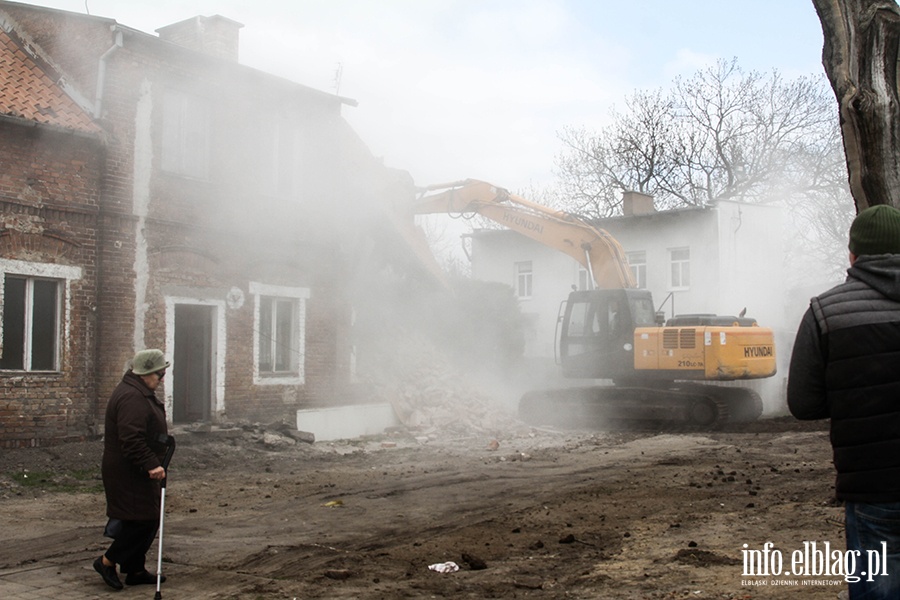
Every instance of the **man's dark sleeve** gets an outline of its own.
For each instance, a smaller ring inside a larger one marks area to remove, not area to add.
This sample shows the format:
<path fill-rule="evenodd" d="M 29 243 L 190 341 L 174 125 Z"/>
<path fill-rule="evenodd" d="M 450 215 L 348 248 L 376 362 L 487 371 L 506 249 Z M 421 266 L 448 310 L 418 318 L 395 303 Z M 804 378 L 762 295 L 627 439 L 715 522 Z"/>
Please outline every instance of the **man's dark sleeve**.
<path fill-rule="evenodd" d="M 811 310 L 807 309 L 801 322 L 795 341 L 789 369 L 787 392 L 787 404 L 792 415 L 801 420 L 810 420 L 830 418 L 825 391 L 825 361 L 822 350 L 819 329 Z"/>

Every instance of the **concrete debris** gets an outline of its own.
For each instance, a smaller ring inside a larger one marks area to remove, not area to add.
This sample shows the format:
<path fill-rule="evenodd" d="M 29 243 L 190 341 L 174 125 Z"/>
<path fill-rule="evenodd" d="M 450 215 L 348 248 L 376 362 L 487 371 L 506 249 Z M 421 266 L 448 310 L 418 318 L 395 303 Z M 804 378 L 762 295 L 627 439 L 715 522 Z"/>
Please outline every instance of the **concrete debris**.
<path fill-rule="evenodd" d="M 264 432 L 262 435 L 262 442 L 266 447 L 273 448 L 281 448 L 295 445 L 297 442 L 292 438 L 277 433 L 269 432 Z"/>
<path fill-rule="evenodd" d="M 522 424 L 507 411 L 501 408 L 498 400 L 454 367 L 445 355 L 426 339 L 407 332 L 402 340 L 392 339 L 385 344 L 392 350 L 385 353 L 380 362 L 359 375 L 367 384 L 373 402 L 390 402 L 401 423 L 411 430 L 437 429 L 441 434 L 454 433 L 465 434 L 504 431 L 521 428 Z"/>
<path fill-rule="evenodd" d="M 302 431 L 294 429 L 288 429 L 283 433 L 297 441 L 312 444 L 315 442 L 315 434 L 311 432 Z"/>
<path fill-rule="evenodd" d="M 196 422 L 198 423 L 193 423 L 185 427 L 185 431 L 192 433 L 209 433 L 212 431 L 212 427 L 211 423 L 207 422 Z"/>
<path fill-rule="evenodd" d="M 353 572 L 347 569 L 329 569 L 324 572 L 324 576 L 330 579 L 337 580 L 346 580 L 353 576 Z"/>
<path fill-rule="evenodd" d="M 177 440 L 179 444 L 190 444 L 194 441 L 207 440 L 237 441 L 242 440 L 261 444 L 267 448 L 275 450 L 287 448 L 293 446 L 298 442 L 313 444 L 316 436 L 311 432 L 301 431 L 279 422 L 267 425 L 257 423 L 241 422 L 232 423 L 228 422 L 218 423 L 214 425 L 208 422 L 199 422 L 183 425 L 176 425 L 170 428 L 170 432 Z"/>
<path fill-rule="evenodd" d="M 439 573 L 451 573 L 459 571 L 459 566 L 455 562 L 449 561 L 448 562 L 432 564 L 428 566 L 429 570 L 435 571 Z"/>

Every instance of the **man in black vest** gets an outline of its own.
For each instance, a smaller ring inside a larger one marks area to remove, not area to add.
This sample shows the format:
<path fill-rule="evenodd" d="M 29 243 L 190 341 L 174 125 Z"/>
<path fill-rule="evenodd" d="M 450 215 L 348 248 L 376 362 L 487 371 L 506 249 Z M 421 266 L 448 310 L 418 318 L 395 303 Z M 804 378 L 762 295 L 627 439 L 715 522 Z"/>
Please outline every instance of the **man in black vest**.
<path fill-rule="evenodd" d="M 845 503 L 847 551 L 856 558 L 855 573 L 848 576 L 851 600 L 900 599 L 900 210 L 880 204 L 860 212 L 851 225 L 849 237 L 850 265 L 846 282 L 812 299 L 800 325 L 790 364 L 787 398 L 789 409 L 796 418 L 806 420 L 831 418 L 830 432 L 836 476 L 836 497 Z"/>

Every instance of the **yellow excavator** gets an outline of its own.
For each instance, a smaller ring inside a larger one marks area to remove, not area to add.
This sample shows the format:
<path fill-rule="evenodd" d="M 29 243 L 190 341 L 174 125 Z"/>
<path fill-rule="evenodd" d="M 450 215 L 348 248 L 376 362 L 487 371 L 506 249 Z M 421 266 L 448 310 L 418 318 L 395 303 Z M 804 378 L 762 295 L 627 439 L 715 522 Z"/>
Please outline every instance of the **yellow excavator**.
<path fill-rule="evenodd" d="M 762 400 L 754 390 L 744 387 L 715 385 L 708 383 L 766 378 L 776 374 L 774 332 L 749 317 L 696 314 L 675 316 L 667 320 L 655 310 L 650 291 L 637 287 L 621 246 L 610 234 L 573 215 L 536 204 L 489 183 L 472 179 L 422 188 L 412 207 L 411 214 L 477 214 L 575 258 L 591 274 L 596 288 L 571 292 L 561 309 L 557 329 L 557 359 L 566 378 L 613 380 L 611 384 L 528 391 L 519 403 L 520 417 L 530 422 L 547 421 L 571 408 L 590 411 L 590 416 L 598 419 L 672 421 L 713 428 L 724 423 L 755 420 L 762 414 Z"/>

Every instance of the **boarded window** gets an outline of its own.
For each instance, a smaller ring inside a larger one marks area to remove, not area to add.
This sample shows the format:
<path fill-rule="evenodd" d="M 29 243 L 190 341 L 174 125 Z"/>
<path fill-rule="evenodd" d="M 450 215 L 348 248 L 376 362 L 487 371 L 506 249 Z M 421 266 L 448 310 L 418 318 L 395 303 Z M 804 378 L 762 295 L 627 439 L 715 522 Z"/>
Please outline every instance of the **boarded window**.
<path fill-rule="evenodd" d="M 163 102 L 163 115 L 161 165 L 163 170 L 170 173 L 204 180 L 208 179 L 210 146 L 209 139 L 209 105 L 202 99 L 178 92 L 166 92 Z"/>
<path fill-rule="evenodd" d="M 284 198 L 293 197 L 297 188 L 296 177 L 300 167 L 296 152 L 297 140 L 297 135 L 295 131 L 288 123 L 264 122 L 260 129 L 260 147 L 257 153 L 260 163 L 258 172 L 260 176 L 259 186 L 264 194 Z"/>

